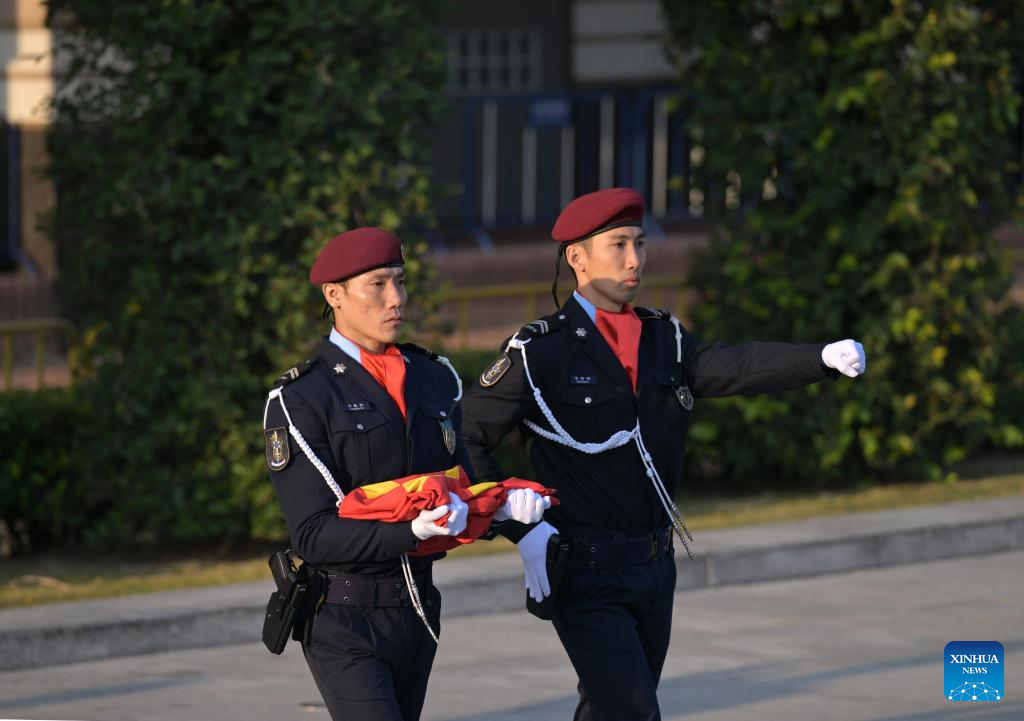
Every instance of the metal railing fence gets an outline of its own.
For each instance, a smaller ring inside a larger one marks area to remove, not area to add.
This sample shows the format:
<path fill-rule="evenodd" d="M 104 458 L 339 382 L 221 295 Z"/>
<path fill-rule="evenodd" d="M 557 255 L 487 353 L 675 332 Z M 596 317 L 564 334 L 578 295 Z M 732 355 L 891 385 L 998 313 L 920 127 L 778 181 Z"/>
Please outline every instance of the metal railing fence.
<path fill-rule="evenodd" d="M 55 333 L 62 334 L 69 348 L 75 340 L 75 328 L 69 321 L 57 317 L 0 323 L 0 361 L 5 391 L 13 391 L 15 366 L 14 341 L 15 337 L 28 335 L 34 338 L 34 358 L 36 378 L 36 389 L 41 388 L 45 386 L 46 356 L 46 340 Z"/>
<path fill-rule="evenodd" d="M 687 114 L 678 108 L 678 92 L 669 88 L 647 88 L 635 90 L 583 90 L 560 93 L 515 94 L 473 97 L 463 102 L 461 125 L 461 220 L 464 228 L 486 229 L 548 225 L 573 196 L 615 185 L 633 187 L 645 196 L 650 214 L 655 220 L 700 218 L 708 192 L 701 173 L 704 151 L 700 144 L 692 143 L 687 133 Z"/>
<path fill-rule="evenodd" d="M 523 303 L 522 324 L 543 315 L 538 312 L 540 299 L 550 299 L 551 284 L 544 282 L 527 283 L 451 288 L 444 292 L 442 298 L 442 308 L 447 304 L 455 304 L 455 317 L 453 333 L 462 347 L 467 347 L 471 328 L 470 308 L 472 303 L 485 300 L 507 299 L 514 302 L 519 301 Z M 644 279 L 640 297 L 645 304 L 669 310 L 678 317 L 684 317 L 682 299 L 685 292 L 684 279 L 679 276 L 661 276 Z M 559 297 L 564 300 L 572 293 L 574 285 L 567 283 L 559 285 Z M 670 293 L 673 297 L 666 308 L 666 301 Z"/>

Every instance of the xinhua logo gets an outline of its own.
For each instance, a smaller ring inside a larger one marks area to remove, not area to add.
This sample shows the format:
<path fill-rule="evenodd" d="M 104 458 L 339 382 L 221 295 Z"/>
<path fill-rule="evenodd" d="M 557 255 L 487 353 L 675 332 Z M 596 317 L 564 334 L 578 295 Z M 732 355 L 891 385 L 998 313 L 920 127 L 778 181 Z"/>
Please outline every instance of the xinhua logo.
<path fill-rule="evenodd" d="M 946 645 L 944 653 L 944 694 L 950 701 L 998 701 L 1004 697 L 1004 648 L 1000 642 L 951 642 Z"/>

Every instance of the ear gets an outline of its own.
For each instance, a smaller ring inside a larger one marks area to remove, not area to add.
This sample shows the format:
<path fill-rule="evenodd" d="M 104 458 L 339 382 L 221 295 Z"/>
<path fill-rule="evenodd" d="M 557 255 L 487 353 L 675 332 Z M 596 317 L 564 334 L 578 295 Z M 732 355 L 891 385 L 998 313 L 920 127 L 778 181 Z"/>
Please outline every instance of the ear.
<path fill-rule="evenodd" d="M 585 272 L 586 262 L 589 257 L 584 243 L 578 242 L 570 245 L 566 248 L 565 255 L 567 264 L 578 274 Z"/>
<path fill-rule="evenodd" d="M 342 301 L 342 295 L 343 285 L 336 283 L 327 283 L 322 286 L 322 290 L 325 300 L 332 308 L 336 310 L 341 307 Z"/>

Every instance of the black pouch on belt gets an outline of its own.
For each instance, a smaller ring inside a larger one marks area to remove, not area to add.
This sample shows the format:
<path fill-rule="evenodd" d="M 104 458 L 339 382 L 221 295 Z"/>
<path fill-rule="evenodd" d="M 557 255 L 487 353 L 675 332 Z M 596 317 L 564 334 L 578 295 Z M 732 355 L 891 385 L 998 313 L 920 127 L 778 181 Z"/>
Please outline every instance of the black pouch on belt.
<path fill-rule="evenodd" d="M 297 611 L 305 606 L 309 585 L 305 567 L 296 570 L 288 551 L 278 551 L 271 555 L 268 562 L 278 589 L 270 597 L 263 626 L 262 639 L 269 651 L 275 654 L 282 653 L 292 633 Z"/>
<path fill-rule="evenodd" d="M 574 543 L 568 539 L 561 539 L 558 534 L 553 534 L 549 537 L 546 552 L 546 566 L 551 593 L 540 602 L 535 601 L 527 591 L 526 605 L 528 612 L 543 620 L 550 620 L 555 609 L 563 604 L 569 580 L 573 571 L 572 560 Z"/>

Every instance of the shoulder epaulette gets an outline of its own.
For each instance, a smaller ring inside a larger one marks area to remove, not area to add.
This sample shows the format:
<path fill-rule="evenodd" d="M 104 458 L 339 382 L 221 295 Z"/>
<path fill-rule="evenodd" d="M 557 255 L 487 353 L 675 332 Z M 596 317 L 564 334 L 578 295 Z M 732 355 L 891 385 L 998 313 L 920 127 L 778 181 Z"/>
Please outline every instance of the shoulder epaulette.
<path fill-rule="evenodd" d="M 670 320 L 672 316 L 670 312 L 661 309 L 641 307 L 638 306 L 633 308 L 640 320 Z"/>
<path fill-rule="evenodd" d="M 545 335 L 549 333 L 564 323 L 565 316 L 560 314 L 553 314 L 530 322 L 522 326 L 514 336 L 520 340 L 524 340 Z"/>
<path fill-rule="evenodd" d="M 426 357 L 431 360 L 437 360 L 439 356 L 437 353 L 413 343 L 405 342 L 396 345 L 402 350 L 409 351 Z"/>
<path fill-rule="evenodd" d="M 455 402 L 461 400 L 463 392 L 462 381 L 456 370 L 447 357 L 442 356 L 430 350 L 411 343 L 402 343 L 397 346 L 403 350 L 412 352 L 421 355 L 446 367 L 452 376 L 456 387 Z"/>
<path fill-rule="evenodd" d="M 310 370 L 315 363 L 315 359 L 307 359 L 307 360 L 291 368 L 279 376 L 274 383 L 274 387 L 281 387 L 292 382 Z"/>

